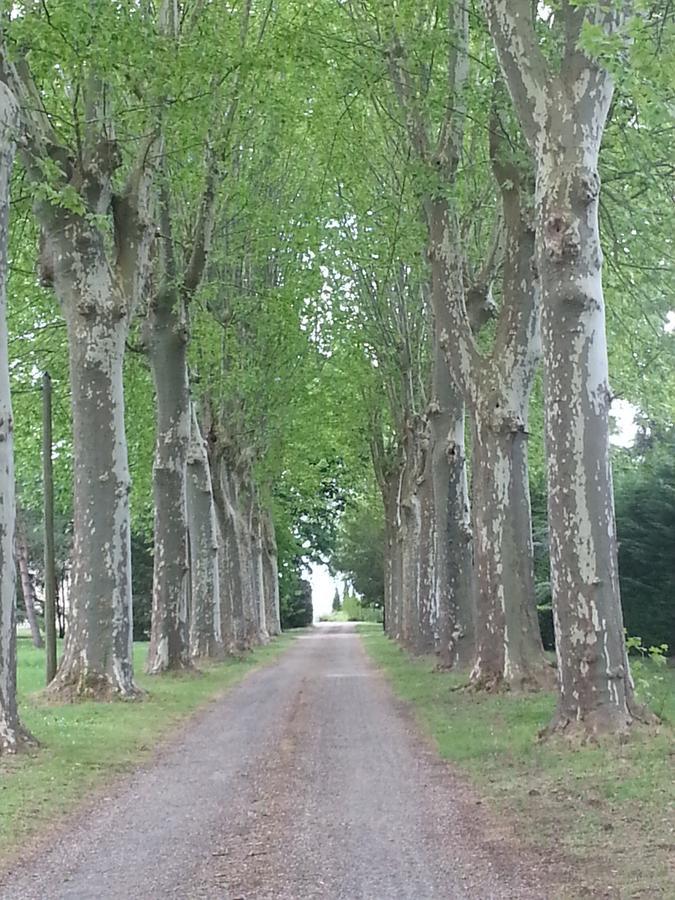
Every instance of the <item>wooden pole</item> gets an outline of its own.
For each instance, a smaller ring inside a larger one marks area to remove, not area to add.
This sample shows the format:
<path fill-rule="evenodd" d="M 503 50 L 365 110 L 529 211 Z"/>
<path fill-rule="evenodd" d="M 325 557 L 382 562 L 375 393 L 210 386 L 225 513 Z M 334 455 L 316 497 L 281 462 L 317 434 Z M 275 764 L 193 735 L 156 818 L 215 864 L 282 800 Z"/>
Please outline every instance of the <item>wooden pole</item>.
<path fill-rule="evenodd" d="M 46 670 L 46 683 L 50 683 L 56 674 L 57 664 L 56 623 L 56 585 L 54 523 L 54 492 L 52 450 L 52 385 L 50 376 L 46 371 L 43 376 L 43 477 L 44 499 L 44 563 L 45 597 L 44 611 L 45 616 Z"/>

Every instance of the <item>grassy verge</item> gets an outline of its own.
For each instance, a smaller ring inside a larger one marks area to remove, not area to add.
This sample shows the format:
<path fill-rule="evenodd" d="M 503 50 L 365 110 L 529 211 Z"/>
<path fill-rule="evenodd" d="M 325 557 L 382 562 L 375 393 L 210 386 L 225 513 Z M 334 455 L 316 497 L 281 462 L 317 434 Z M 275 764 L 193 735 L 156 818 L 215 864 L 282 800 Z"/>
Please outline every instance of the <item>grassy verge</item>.
<path fill-rule="evenodd" d="M 39 831 L 49 822 L 72 810 L 90 791 L 149 757 L 158 741 L 191 713 L 222 693 L 255 667 L 273 660 L 293 641 L 293 634 L 282 636 L 240 660 L 230 660 L 204 668 L 201 675 L 150 677 L 142 675 L 148 644 L 135 644 L 134 655 L 138 681 L 150 694 L 139 703 L 44 705 L 36 694 L 44 685 L 44 651 L 35 650 L 27 639 L 19 639 L 18 684 L 23 722 L 42 745 L 37 753 L 0 760 L 0 862 L 23 842 Z"/>
<path fill-rule="evenodd" d="M 328 615 L 323 615 L 320 620 L 323 622 L 352 622 L 375 623 L 381 623 L 383 613 L 382 609 L 363 605 L 357 598 L 350 596 L 346 596 L 343 601 L 341 608 Z"/>
<path fill-rule="evenodd" d="M 561 886 L 559 897 L 674 898 L 673 839 L 675 834 L 673 768 L 674 761 L 675 671 L 665 672 L 661 700 L 666 723 L 657 734 L 638 733 L 627 743 L 571 749 L 560 742 L 537 743 L 536 735 L 552 716 L 555 701 L 554 694 L 489 696 L 450 690 L 463 682 L 460 675 L 435 672 L 433 659 L 412 659 L 372 625 L 360 625 L 359 629 L 371 658 L 386 672 L 396 694 L 413 704 L 419 720 L 434 739 L 441 756 L 465 771 L 485 799 L 497 810 L 509 816 L 521 838 L 538 849 L 545 860 L 561 854 L 575 869 L 569 887 Z"/>

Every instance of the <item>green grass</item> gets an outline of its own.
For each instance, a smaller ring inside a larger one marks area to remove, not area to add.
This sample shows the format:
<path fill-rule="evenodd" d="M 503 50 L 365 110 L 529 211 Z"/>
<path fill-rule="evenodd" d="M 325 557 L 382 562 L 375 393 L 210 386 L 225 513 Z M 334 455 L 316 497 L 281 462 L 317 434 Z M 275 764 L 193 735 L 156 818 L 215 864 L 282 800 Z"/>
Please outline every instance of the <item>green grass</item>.
<path fill-rule="evenodd" d="M 356 597 L 349 596 L 345 596 L 342 605 L 340 609 L 329 614 L 321 617 L 321 621 L 330 622 L 349 622 L 382 623 L 383 610 L 379 608 L 375 608 L 363 605 Z"/>
<path fill-rule="evenodd" d="M 665 724 L 656 732 L 637 731 L 626 744 L 612 743 L 574 749 L 560 740 L 538 743 L 537 734 L 554 713 L 555 697 L 550 693 L 531 695 L 484 695 L 451 689 L 464 683 L 461 675 L 435 672 L 433 659 L 410 657 L 373 626 L 364 625 L 358 627 L 370 656 L 386 673 L 396 694 L 413 704 L 420 722 L 435 741 L 441 756 L 464 771 L 486 801 L 512 821 L 522 840 L 548 856 L 553 852 L 575 868 L 573 888 L 559 887 L 559 897 L 674 898 L 672 862 L 675 797 L 673 778 L 675 757 L 673 723 L 675 719 L 675 671 L 665 671 L 659 692 Z"/>
<path fill-rule="evenodd" d="M 3 759 L 0 763 L 0 862 L 15 848 L 46 825 L 74 808 L 90 791 L 148 758 L 160 739 L 191 713 L 222 693 L 260 664 L 271 662 L 292 642 L 294 635 L 285 634 L 240 660 L 231 660 L 205 667 L 201 675 L 151 677 L 142 675 L 148 644 L 135 644 L 134 655 L 138 683 L 150 693 L 140 702 L 91 703 L 46 706 L 37 693 L 44 686 L 44 652 L 34 649 L 28 639 L 19 638 L 18 688 L 23 723 L 41 743 L 36 753 Z"/>
<path fill-rule="evenodd" d="M 320 622 L 343 622 L 381 624 L 382 617 L 380 609 L 372 609 L 364 608 L 356 613 L 351 613 L 341 610 L 320 617 Z"/>

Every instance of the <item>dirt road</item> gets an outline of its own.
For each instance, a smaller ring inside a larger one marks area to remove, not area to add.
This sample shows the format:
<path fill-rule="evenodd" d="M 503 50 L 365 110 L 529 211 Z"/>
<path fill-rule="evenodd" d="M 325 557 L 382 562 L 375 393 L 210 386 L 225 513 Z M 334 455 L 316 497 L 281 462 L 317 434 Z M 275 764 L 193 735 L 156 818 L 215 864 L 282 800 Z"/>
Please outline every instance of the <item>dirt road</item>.
<path fill-rule="evenodd" d="M 199 717 L 150 765 L 112 788 L 96 809 L 86 812 L 40 856 L 0 882 L 0 897 L 12 900 L 156 900 L 163 898 L 223 898 L 227 900 L 447 900 L 528 900 L 547 896 L 518 850 L 510 843 L 507 828 L 496 828 L 469 790 L 435 756 L 367 658 L 353 626 L 325 626 L 299 638 L 275 665 L 256 671 Z"/>

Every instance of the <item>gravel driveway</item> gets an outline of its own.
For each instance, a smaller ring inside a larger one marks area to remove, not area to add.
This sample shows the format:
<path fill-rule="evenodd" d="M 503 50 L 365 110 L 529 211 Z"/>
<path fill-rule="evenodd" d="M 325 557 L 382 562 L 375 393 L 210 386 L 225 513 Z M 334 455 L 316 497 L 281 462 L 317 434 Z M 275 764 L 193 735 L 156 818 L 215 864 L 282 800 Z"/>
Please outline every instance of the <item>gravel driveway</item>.
<path fill-rule="evenodd" d="M 507 825 L 496 821 L 417 733 L 408 711 L 394 699 L 386 683 L 367 658 L 353 626 L 322 626 L 299 638 L 276 664 L 256 671 L 197 717 L 146 767 L 112 787 L 96 809 L 85 810 L 37 856 L 0 882 L 0 897 L 15 900 L 161 900 L 165 898 L 221 898 L 225 900 L 458 900 L 545 899 L 537 873 L 514 844 Z"/>

